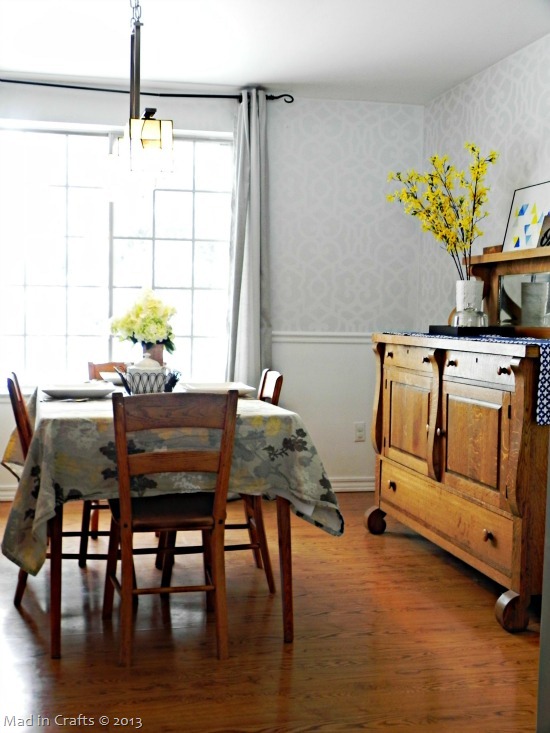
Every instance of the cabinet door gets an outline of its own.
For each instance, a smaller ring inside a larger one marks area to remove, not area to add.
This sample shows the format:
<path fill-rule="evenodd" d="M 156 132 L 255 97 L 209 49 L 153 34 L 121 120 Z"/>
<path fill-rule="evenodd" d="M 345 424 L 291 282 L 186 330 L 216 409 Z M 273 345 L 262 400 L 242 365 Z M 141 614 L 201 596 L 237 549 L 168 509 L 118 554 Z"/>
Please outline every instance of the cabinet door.
<path fill-rule="evenodd" d="M 383 454 L 392 460 L 426 475 L 430 474 L 429 464 L 430 458 L 429 426 L 432 403 L 433 378 L 428 375 L 390 366 L 384 370 L 384 409 Z"/>
<path fill-rule="evenodd" d="M 443 459 L 442 482 L 486 503 L 506 509 L 506 463 L 509 452 L 510 436 L 510 395 L 508 391 L 443 380 L 442 391 Z"/>

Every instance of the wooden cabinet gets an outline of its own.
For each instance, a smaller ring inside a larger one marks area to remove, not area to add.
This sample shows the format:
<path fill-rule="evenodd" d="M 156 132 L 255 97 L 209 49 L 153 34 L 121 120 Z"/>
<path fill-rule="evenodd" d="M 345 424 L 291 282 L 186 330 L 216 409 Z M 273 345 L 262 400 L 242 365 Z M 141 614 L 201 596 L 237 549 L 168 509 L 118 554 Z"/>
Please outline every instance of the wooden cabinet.
<path fill-rule="evenodd" d="M 535 423 L 535 406 L 539 364 L 539 347 L 531 343 L 484 342 L 458 338 L 374 334 L 373 340 L 377 364 L 377 382 L 372 425 L 372 438 L 377 457 L 375 506 L 366 513 L 365 526 L 376 535 L 386 530 L 385 514 L 391 515 L 501 584 L 506 589 L 496 603 L 496 617 L 505 629 L 515 631 L 527 627 L 530 597 L 541 593 L 547 472 L 548 428 Z"/>

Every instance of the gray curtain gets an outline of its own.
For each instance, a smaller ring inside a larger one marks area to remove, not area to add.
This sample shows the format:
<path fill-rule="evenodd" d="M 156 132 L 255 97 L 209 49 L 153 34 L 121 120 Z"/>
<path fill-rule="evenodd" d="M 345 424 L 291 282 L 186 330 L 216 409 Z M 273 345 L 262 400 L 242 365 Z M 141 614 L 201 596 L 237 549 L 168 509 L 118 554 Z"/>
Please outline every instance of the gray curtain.
<path fill-rule="evenodd" d="M 263 368 L 271 366 L 271 352 L 272 332 L 270 311 L 267 200 L 266 107 L 265 91 L 252 89 L 243 91 L 238 113 L 234 140 L 235 154 L 235 169 L 232 204 L 232 218 L 230 252 L 230 281 L 228 326 L 229 342 L 226 378 L 255 386 Z"/>

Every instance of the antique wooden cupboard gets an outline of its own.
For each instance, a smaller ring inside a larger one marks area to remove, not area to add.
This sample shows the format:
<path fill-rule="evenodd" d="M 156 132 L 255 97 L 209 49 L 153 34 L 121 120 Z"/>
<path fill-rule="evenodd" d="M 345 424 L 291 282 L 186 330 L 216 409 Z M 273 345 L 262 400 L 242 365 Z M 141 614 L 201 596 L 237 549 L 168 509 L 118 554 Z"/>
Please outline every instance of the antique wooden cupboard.
<path fill-rule="evenodd" d="M 531 596 L 541 594 L 547 474 L 548 428 L 535 423 L 536 392 L 540 362 L 539 346 L 530 342 L 514 343 L 416 335 L 374 334 L 373 339 L 377 365 L 377 381 L 371 434 L 376 454 L 375 506 L 365 514 L 365 524 L 372 534 L 384 532 L 386 512 L 493 579 L 505 588 L 494 609 L 499 623 L 510 632 L 526 628 Z"/>

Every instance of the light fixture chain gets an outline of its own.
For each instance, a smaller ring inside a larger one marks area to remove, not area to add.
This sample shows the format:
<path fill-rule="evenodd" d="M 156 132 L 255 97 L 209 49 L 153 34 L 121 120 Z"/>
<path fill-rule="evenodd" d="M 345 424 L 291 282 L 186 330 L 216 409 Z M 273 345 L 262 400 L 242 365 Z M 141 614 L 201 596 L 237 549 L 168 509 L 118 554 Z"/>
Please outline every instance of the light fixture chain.
<path fill-rule="evenodd" d="M 130 0 L 130 5 L 132 9 L 132 25 L 134 25 L 140 21 L 141 15 L 141 8 L 139 0 Z"/>

